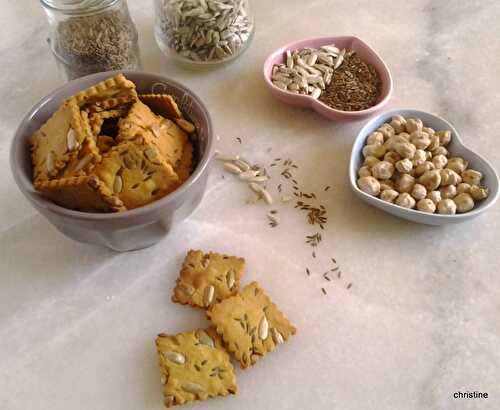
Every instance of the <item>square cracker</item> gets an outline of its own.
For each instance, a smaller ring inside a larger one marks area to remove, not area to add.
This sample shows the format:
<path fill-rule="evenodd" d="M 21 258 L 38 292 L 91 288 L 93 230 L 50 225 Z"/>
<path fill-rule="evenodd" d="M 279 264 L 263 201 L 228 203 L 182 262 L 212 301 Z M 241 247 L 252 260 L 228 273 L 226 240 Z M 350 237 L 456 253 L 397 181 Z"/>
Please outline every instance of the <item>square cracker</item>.
<path fill-rule="evenodd" d="M 178 126 L 173 122 L 155 114 L 150 110 L 148 106 L 139 101 L 134 104 L 129 112 L 128 116 L 120 121 L 120 131 L 117 140 L 120 142 L 134 140 L 139 138 L 142 139 L 144 144 L 153 145 L 159 150 L 163 158 L 171 164 L 176 169 L 179 165 L 185 146 L 189 141 L 187 134 Z"/>
<path fill-rule="evenodd" d="M 223 339 L 228 350 L 233 353 L 243 369 L 253 365 L 262 357 L 296 333 L 296 329 L 278 309 L 257 282 L 252 282 L 243 289 L 238 295 L 231 297 L 212 307 L 207 313 L 208 317 L 216 328 L 217 332 Z"/>
<path fill-rule="evenodd" d="M 63 104 L 41 128 L 33 134 L 30 140 L 30 144 L 33 167 L 33 177 L 34 181 L 40 181 L 49 180 L 57 176 L 60 171 L 65 167 L 70 160 L 76 157 L 84 142 L 88 130 L 84 119 L 81 115 L 77 104 L 73 101 L 68 101 Z"/>
<path fill-rule="evenodd" d="M 35 183 L 35 187 L 42 195 L 51 200 L 58 205 L 71 209 L 86 212 L 118 212 L 126 210 L 122 202 L 116 197 L 112 193 L 96 176 L 84 176 L 82 177 L 75 177 Z"/>
<path fill-rule="evenodd" d="M 161 373 L 161 380 L 163 387 L 164 402 L 166 407 L 184 404 L 199 400 L 205 400 L 212 397 L 236 394 L 238 389 L 233 368 L 231 364 L 229 355 L 222 346 L 220 338 L 212 328 L 205 330 L 200 330 L 169 336 L 165 334 L 159 334 L 156 343 Z"/>
<path fill-rule="evenodd" d="M 122 142 L 114 147 L 104 155 L 102 160 L 93 171 L 106 185 L 125 205 L 129 209 L 140 207 L 159 199 L 173 191 L 179 186 L 179 178 L 169 163 L 163 160 L 155 148 L 132 142 Z"/>
<path fill-rule="evenodd" d="M 185 258 L 181 272 L 173 292 L 172 301 L 182 304 L 187 304 L 197 307 L 209 307 L 231 296 L 236 294 L 239 289 L 240 280 L 244 272 L 245 264 L 245 260 L 241 258 L 213 253 L 205 254 L 201 251 L 190 250 Z"/>

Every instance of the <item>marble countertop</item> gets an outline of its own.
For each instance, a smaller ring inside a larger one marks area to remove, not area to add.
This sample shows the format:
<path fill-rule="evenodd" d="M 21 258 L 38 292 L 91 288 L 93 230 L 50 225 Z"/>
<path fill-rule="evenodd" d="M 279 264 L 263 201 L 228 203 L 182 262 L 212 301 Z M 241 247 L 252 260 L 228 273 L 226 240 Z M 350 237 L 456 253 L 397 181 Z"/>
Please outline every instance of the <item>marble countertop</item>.
<path fill-rule="evenodd" d="M 203 73 L 183 70 L 162 56 L 152 35 L 153 12 L 150 2 L 128 1 L 139 29 L 144 69 L 161 72 L 190 86 L 205 100 L 214 118 L 221 151 L 241 153 L 256 162 L 267 163 L 276 156 L 291 158 L 300 166 L 296 173 L 305 190 L 319 192 L 330 218 L 315 260 L 303 237 L 312 232 L 302 215 L 280 204 L 281 225 L 273 229 L 265 224 L 266 205 L 247 205 L 248 189 L 213 167 L 206 198 L 194 214 L 158 245 L 142 251 L 120 254 L 67 240 L 25 201 L 9 173 L 8 153 L 12 135 L 23 114 L 40 98 L 62 83 L 45 41 L 48 24 L 39 4 L 31 0 L 7 0 L 0 10 L 0 133 L 0 162 L 6 172 L 0 173 L 0 404 L 1 410 L 51 409 L 133 410 L 162 409 L 161 389 L 154 340 L 158 332 L 175 333 L 207 324 L 201 312 L 169 302 L 170 293 L 185 252 L 191 248 L 209 249 L 244 256 L 248 263 L 245 281 L 258 280 L 299 329 L 297 336 L 248 371 L 236 370 L 241 393 L 230 398 L 211 400 L 191 407 L 202 409 L 270 409 L 415 410 L 500 409 L 500 279 L 499 272 L 500 210 L 498 205 L 475 220 L 455 226 L 433 228 L 398 220 L 355 199 L 348 186 L 347 169 L 351 144 L 362 123 L 342 124 L 329 122 L 312 112 L 291 108 L 273 100 L 264 83 L 260 69 L 266 56 L 278 46 L 303 37 L 352 34 L 368 41 L 386 61 L 395 79 L 395 92 L 388 108 L 409 107 L 438 113 L 453 123 L 469 146 L 483 154 L 499 170 L 500 88 L 500 5 L 497 0 L 405 1 L 376 0 L 254 1 L 258 30 L 250 50 L 230 66 Z M 320 274 L 331 265 L 330 257 L 336 258 L 343 275 L 327 283 Z M 487 391 L 489 399 L 454 399 L 456 391 Z"/>

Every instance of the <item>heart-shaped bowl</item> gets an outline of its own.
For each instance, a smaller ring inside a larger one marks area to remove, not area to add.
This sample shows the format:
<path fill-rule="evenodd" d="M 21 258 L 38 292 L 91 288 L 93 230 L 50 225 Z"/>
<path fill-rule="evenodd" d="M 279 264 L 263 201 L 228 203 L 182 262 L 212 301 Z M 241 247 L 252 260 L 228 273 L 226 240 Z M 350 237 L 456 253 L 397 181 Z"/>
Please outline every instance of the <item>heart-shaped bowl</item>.
<path fill-rule="evenodd" d="M 287 44 L 274 52 L 267 58 L 264 64 L 264 74 L 265 80 L 273 96 L 277 99 L 289 105 L 297 107 L 312 109 L 328 119 L 339 121 L 359 121 L 370 117 L 381 111 L 391 98 L 393 90 L 393 81 L 389 69 L 380 56 L 369 46 L 357 37 L 349 36 L 338 36 L 336 37 L 325 37 L 302 40 Z M 345 111 L 334 109 L 319 101 L 309 96 L 298 94 L 283 90 L 275 86 L 271 80 L 274 65 L 284 63 L 286 50 L 299 50 L 306 47 L 317 48 L 329 44 L 333 44 L 340 49 L 347 49 L 354 50 L 359 57 L 365 62 L 373 65 L 380 77 L 381 83 L 380 95 L 376 105 L 367 109 L 358 111 Z"/>
<path fill-rule="evenodd" d="M 418 223 L 430 225 L 443 225 L 461 222 L 474 218 L 488 209 L 497 201 L 499 194 L 499 178 L 493 167 L 482 157 L 464 145 L 456 129 L 447 121 L 436 115 L 421 111 L 409 109 L 401 109 L 383 113 L 370 120 L 360 131 L 353 145 L 350 161 L 349 176 L 351 188 L 358 197 L 369 204 L 385 211 L 395 216 Z M 436 130 L 452 130 L 452 141 L 447 147 L 451 156 L 459 156 L 469 161 L 469 167 L 481 172 L 484 177 L 481 183 L 489 189 L 489 196 L 485 199 L 476 203 L 475 207 L 467 213 L 451 215 L 431 214 L 411 209 L 404 208 L 384 201 L 368 194 L 359 189 L 357 183 L 357 174 L 364 161 L 362 150 L 369 135 L 385 123 L 390 121 L 394 115 L 400 115 L 406 118 L 420 118 L 426 127 L 430 127 Z"/>

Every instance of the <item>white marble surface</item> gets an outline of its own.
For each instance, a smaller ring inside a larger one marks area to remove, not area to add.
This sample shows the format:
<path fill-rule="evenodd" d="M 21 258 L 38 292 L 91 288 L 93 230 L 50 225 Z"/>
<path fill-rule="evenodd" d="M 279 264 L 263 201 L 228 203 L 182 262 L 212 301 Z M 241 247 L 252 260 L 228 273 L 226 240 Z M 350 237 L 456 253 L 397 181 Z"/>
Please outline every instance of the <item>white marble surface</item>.
<path fill-rule="evenodd" d="M 331 217 L 317 261 L 312 261 L 302 236 L 311 230 L 298 214 L 281 206 L 283 224 L 274 230 L 264 224 L 265 207 L 245 205 L 248 190 L 230 179 L 222 180 L 219 168 L 213 170 L 207 195 L 200 208 L 159 245 L 143 251 L 121 254 L 69 241 L 31 208 L 17 189 L 8 170 L 8 151 L 13 132 L 22 115 L 34 102 L 61 83 L 45 43 L 46 20 L 37 2 L 30 0 L 5 0 L 0 11 L 0 133 L 0 161 L 5 171 L 0 176 L 0 410 L 116 409 L 129 410 L 163 408 L 153 339 L 158 332 L 177 332 L 206 324 L 201 312 L 170 303 L 169 295 L 183 255 L 188 248 L 212 249 L 245 256 L 249 264 L 245 281 L 259 280 L 299 329 L 298 335 L 249 371 L 236 371 L 241 391 L 236 397 L 213 400 L 191 407 L 202 409 L 274 409 L 411 410 L 500 409 L 500 280 L 499 275 L 500 211 L 498 206 L 476 220 L 456 226 L 433 228 L 401 221 L 361 203 L 350 193 L 347 182 L 348 157 L 353 139 L 361 124 L 334 124 L 310 112 L 292 109 L 272 100 L 262 80 L 261 67 L 266 55 L 282 44 L 303 37 L 352 33 L 368 41 L 386 60 L 395 78 L 395 93 L 389 107 L 410 107 L 438 112 L 457 126 L 467 144 L 484 155 L 500 170 L 499 130 L 500 44 L 500 4 L 495 0 L 373 1 L 313 0 L 255 1 L 258 31 L 251 49 L 233 65 L 207 73 L 187 72 L 164 60 L 152 37 L 152 8 L 150 2 L 129 1 L 139 29 L 145 70 L 163 72 L 195 89 L 210 107 L 224 151 L 242 151 L 250 158 L 264 163 L 274 156 L 291 157 L 301 166 L 298 175 L 306 189 L 319 191 L 326 185 L 333 185 L 330 193 L 321 195 Z M 336 257 L 343 270 L 343 280 L 326 283 L 319 276 L 331 255 Z M 488 400 L 456 400 L 451 395 L 458 390 L 489 392 Z M 305 277 L 304 266 L 310 266 L 315 274 Z M 233 138 L 244 137 L 241 147 Z M 322 296 L 321 285 L 329 291 Z"/>

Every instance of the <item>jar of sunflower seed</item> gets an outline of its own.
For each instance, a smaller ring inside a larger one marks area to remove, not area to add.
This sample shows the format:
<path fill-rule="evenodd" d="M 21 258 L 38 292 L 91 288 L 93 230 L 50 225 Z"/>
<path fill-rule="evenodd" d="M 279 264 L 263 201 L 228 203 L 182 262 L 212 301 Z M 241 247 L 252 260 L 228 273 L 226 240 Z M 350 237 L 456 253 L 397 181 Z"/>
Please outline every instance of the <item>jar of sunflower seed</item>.
<path fill-rule="evenodd" d="M 180 62 L 193 66 L 215 65 L 233 60 L 243 53 L 249 45 L 253 37 L 254 29 L 254 21 L 248 0 L 155 0 L 156 15 L 155 34 L 159 47 L 166 55 L 171 56 Z"/>
<path fill-rule="evenodd" d="M 98 72 L 129 69 L 134 70 L 141 69 L 137 30 L 130 16 L 126 0 L 40 0 L 48 18 L 51 30 L 48 41 L 58 64 L 66 80 L 70 80 Z"/>

